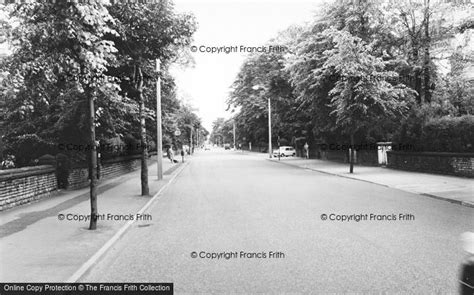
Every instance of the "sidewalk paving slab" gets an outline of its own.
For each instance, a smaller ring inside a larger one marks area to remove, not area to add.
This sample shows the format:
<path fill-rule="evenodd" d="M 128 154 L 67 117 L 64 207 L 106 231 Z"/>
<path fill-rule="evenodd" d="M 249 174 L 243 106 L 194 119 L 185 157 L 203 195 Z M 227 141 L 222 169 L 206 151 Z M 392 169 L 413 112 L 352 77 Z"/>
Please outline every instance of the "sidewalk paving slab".
<path fill-rule="evenodd" d="M 271 161 L 328 174 L 367 182 L 401 190 L 469 207 L 474 207 L 474 179 L 462 177 L 401 170 L 375 166 L 354 166 L 354 173 L 349 173 L 349 164 L 345 163 L 315 159 L 308 159 L 296 157 L 292 157 L 272 158 L 270 159 L 268 153 L 261 153 L 245 151 L 244 155 L 257 157 Z"/>
<path fill-rule="evenodd" d="M 97 230 L 88 230 L 89 221 L 67 220 L 59 220 L 58 215 L 61 214 L 73 216 L 90 215 L 89 188 L 79 190 L 69 191 L 61 191 L 54 197 L 9 210 L 0 213 L 0 282 L 60 282 L 65 281 L 73 274 L 118 231 L 128 221 L 123 218 L 119 220 L 98 220 Z M 171 173 L 182 164 L 173 164 L 163 159 L 164 178 L 160 181 L 157 180 L 156 160 L 149 162 L 149 176 L 150 196 L 140 196 L 140 169 L 118 177 L 104 181 L 99 185 L 98 208 L 98 214 L 122 216 L 135 215 L 172 177 Z M 152 220 L 135 223 L 131 226 L 138 226 L 142 223 L 153 223 L 156 216 L 151 216 Z"/>
<path fill-rule="evenodd" d="M 353 174 L 349 173 L 349 164 L 315 159 L 307 159 L 292 157 L 286 157 L 279 160 L 277 158 L 267 158 L 267 160 L 297 167 L 316 171 L 338 176 L 348 178 L 364 181 L 389 187 L 454 203 L 470 207 L 474 207 L 474 180 L 470 178 L 442 175 L 392 169 L 384 167 L 363 166 L 355 165 Z"/>

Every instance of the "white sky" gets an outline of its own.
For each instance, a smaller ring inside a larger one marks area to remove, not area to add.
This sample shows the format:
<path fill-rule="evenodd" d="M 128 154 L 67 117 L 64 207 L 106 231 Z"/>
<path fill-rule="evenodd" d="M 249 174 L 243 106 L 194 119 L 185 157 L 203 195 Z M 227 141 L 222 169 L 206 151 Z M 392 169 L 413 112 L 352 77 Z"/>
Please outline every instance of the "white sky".
<path fill-rule="evenodd" d="M 175 7 L 178 12 L 190 12 L 194 14 L 198 23 L 198 29 L 194 37 L 193 45 L 198 47 L 202 45 L 209 46 L 263 46 L 269 39 L 276 37 L 277 33 L 294 24 L 301 24 L 311 20 L 313 15 L 317 8 L 317 4 L 323 2 L 318 0 L 290 0 L 284 1 L 256 0 L 252 1 L 248 0 L 175 0 Z M 235 52 L 227 54 L 207 53 L 195 52 L 193 56 L 195 60 L 195 67 L 182 69 L 174 68 L 173 72 L 180 92 L 191 100 L 191 104 L 195 106 L 203 121 L 205 128 L 211 131 L 212 122 L 218 117 L 230 117 L 230 113 L 225 112 L 229 89 L 235 78 L 245 57 L 245 53 Z"/>

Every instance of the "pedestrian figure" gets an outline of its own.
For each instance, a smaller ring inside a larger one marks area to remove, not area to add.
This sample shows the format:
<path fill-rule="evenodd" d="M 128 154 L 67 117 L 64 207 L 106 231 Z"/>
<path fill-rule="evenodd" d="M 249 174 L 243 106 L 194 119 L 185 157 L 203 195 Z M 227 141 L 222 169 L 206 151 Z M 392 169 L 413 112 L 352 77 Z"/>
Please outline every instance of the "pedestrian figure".
<path fill-rule="evenodd" d="M 185 153 L 183 148 L 181 151 L 182 162 L 184 163 L 184 159 Z"/>
<path fill-rule="evenodd" d="M 464 232 L 461 237 L 463 244 L 463 249 L 469 254 L 464 261 L 461 266 L 460 278 L 459 282 L 460 282 L 460 295 L 474 294 L 474 233 L 470 232 Z"/>
<path fill-rule="evenodd" d="M 170 146 L 167 151 L 168 158 L 170 159 L 171 163 L 174 163 L 174 155 L 172 150 Z"/>
<path fill-rule="evenodd" d="M 307 141 L 304 146 L 305 156 L 306 159 L 309 159 L 309 144 L 308 146 Z"/>

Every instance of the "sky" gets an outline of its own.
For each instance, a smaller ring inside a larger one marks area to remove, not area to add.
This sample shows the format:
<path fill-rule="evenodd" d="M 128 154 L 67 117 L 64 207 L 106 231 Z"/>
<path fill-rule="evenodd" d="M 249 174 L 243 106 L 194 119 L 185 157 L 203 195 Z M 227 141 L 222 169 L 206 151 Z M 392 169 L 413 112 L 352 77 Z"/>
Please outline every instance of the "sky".
<path fill-rule="evenodd" d="M 192 53 L 195 63 L 194 68 L 177 66 L 172 68 L 172 73 L 175 77 L 181 99 L 195 107 L 195 110 L 202 119 L 204 127 L 210 132 L 212 128 L 212 122 L 219 117 L 229 118 L 231 113 L 225 111 L 227 107 L 226 101 L 229 95 L 230 88 L 247 54 L 240 51 L 240 46 L 255 47 L 264 46 L 271 39 L 277 36 L 278 32 L 282 31 L 294 24 L 303 24 L 310 21 L 323 1 L 324 0 L 201 0 L 174 0 L 176 11 L 191 13 L 195 16 L 198 26 L 192 45 L 197 47 L 199 51 Z M 199 52 L 202 47 L 238 46 L 238 52 L 222 53 Z M 0 47 L 0 55 L 9 53 L 8 47 Z"/>
<path fill-rule="evenodd" d="M 191 12 L 196 18 L 198 25 L 192 46 L 196 46 L 197 51 L 192 54 L 196 63 L 193 68 L 176 67 L 172 69 L 180 95 L 188 102 L 195 107 L 203 122 L 204 127 L 210 132 L 212 128 L 212 122 L 219 117 L 229 118 L 231 114 L 225 111 L 227 107 L 226 102 L 232 84 L 247 53 L 241 52 L 240 46 L 255 47 L 263 46 L 279 32 L 294 24 L 302 24 L 311 20 L 318 6 L 323 1 L 315 0 L 290 0 L 286 1 L 278 0 L 226 0 L 175 0 L 175 9 L 179 12 Z M 237 46 L 237 52 L 223 53 L 199 52 L 207 47 L 220 47 L 223 46 Z"/>

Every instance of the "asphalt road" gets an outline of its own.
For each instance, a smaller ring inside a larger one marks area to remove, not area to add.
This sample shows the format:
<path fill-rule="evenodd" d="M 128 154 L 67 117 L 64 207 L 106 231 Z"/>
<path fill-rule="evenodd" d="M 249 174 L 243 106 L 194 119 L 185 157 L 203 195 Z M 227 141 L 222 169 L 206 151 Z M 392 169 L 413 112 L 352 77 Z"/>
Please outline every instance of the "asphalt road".
<path fill-rule="evenodd" d="M 267 161 L 262 156 L 244 155 L 231 151 L 201 151 L 172 183 L 163 195 L 148 211 L 152 217 L 151 221 L 137 222 L 113 247 L 81 281 L 88 282 L 173 282 L 176 294 L 283 293 L 297 293 L 316 294 L 356 292 L 360 293 L 457 294 L 459 263 L 464 255 L 459 243 L 459 234 L 474 228 L 474 209 L 373 184 L 320 173 Z M 328 219 L 346 214 L 367 214 L 367 220 L 345 222 Z M 381 214 L 392 217 L 393 213 L 398 220 L 378 220 Z M 220 259 L 200 258 L 224 252 Z M 399 220 L 400 214 L 411 214 L 411 220 Z M 327 214 L 328 220 L 322 220 L 322 214 Z M 198 258 L 191 257 L 194 251 Z"/>

